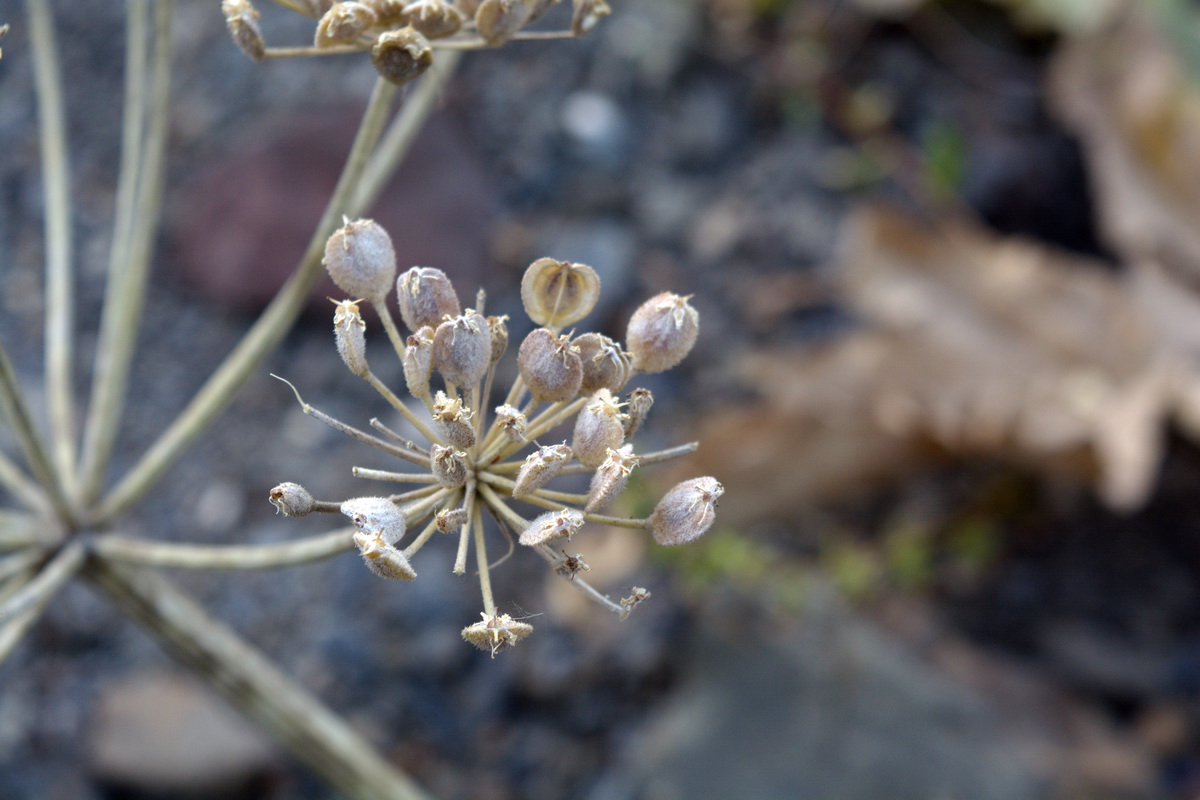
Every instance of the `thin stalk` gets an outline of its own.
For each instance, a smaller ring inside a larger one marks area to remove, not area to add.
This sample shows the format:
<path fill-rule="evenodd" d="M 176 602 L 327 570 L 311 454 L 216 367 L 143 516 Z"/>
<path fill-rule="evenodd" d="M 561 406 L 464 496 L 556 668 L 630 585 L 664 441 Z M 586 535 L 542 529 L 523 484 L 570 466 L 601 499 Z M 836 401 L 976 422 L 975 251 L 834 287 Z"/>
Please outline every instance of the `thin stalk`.
<path fill-rule="evenodd" d="M 0 605 L 0 623 L 5 623 L 23 614 L 32 608 L 39 608 L 45 605 L 56 592 L 77 572 L 85 560 L 86 552 L 82 543 L 76 540 L 63 547 L 37 575 L 36 577 Z"/>
<path fill-rule="evenodd" d="M 648 519 L 639 519 L 611 516 L 584 512 L 584 519 L 588 522 L 638 530 L 644 529 L 648 523 Z M 567 504 L 545 498 L 547 494 L 563 494 L 538 492 L 531 495 L 524 495 L 518 500 L 529 504 L 552 510 L 559 510 L 570 507 Z M 487 472 L 483 472 L 478 475 L 481 482 L 481 491 L 486 490 L 491 491 L 487 484 L 503 487 L 511 490 L 516 485 L 514 481 Z"/>
<path fill-rule="evenodd" d="M 435 495 L 445 489 L 440 485 L 431 485 L 403 493 L 391 495 L 387 498 L 394 503 L 399 503 L 414 499 L 418 499 Z"/>
<path fill-rule="evenodd" d="M 368 369 L 366 379 L 372 387 L 423 436 L 432 443 L 443 443 L 442 438 L 432 430 L 405 405 L 401 399 L 397 396 Z"/>
<path fill-rule="evenodd" d="M 422 483 L 435 483 L 439 480 L 431 473 L 399 473 L 382 470 L 371 469 L 354 466 L 351 473 L 354 477 L 366 479 L 393 482 Z"/>
<path fill-rule="evenodd" d="M 32 548 L 28 548 L 23 551 L 11 554 L 0 560 L 0 584 L 22 573 L 30 570 L 45 557 L 46 553 Z"/>
<path fill-rule="evenodd" d="M 619 616 L 623 614 L 625 610 L 589 584 L 586 580 L 576 575 L 568 579 L 568 583 L 587 598 Z M 557 566 L 561 561 L 557 553 L 546 543 L 535 547 L 538 553 L 551 565 Z"/>
<path fill-rule="evenodd" d="M 51 509 L 46 496 L 34 481 L 29 478 L 19 467 L 0 451 L 0 486 L 7 490 L 26 510 L 44 513 Z"/>
<path fill-rule="evenodd" d="M 420 448 L 415 443 L 393 431 L 376 418 L 372 418 L 368 423 L 374 428 L 395 442 L 423 456 L 428 457 L 428 451 Z"/>
<path fill-rule="evenodd" d="M 398 358 L 403 361 L 406 348 L 406 343 L 396 324 L 386 301 L 378 303 L 372 303 L 382 323 L 388 337 Z"/>
<path fill-rule="evenodd" d="M 38 127 L 42 160 L 45 204 L 46 293 L 45 336 L 46 387 L 53 457 L 59 479 L 73 482 L 75 468 L 73 362 L 74 291 L 72 269 L 72 210 L 65 105 L 59 61 L 60 51 L 57 45 L 51 9 L 45 0 L 26 0 L 25 6 L 30 29 L 38 112 Z"/>
<path fill-rule="evenodd" d="M 487 557 L 482 514 L 473 514 L 475 547 L 477 558 L 477 563 L 482 600 L 485 612 L 490 616 L 496 616 L 496 607 L 491 586 L 489 566 Z"/>
<path fill-rule="evenodd" d="M 402 551 L 405 558 L 411 560 L 414 555 L 420 550 L 437 529 L 437 524 L 436 519 L 429 522 L 417 537 Z"/>
<path fill-rule="evenodd" d="M 639 466 L 644 466 L 660 463 L 695 452 L 698 448 L 700 442 L 695 441 L 682 445 L 637 456 Z M 556 475 L 560 476 L 592 473 L 595 469 L 579 464 L 573 464 L 562 467 Z M 522 462 L 511 462 L 513 463 L 497 464 L 489 467 L 489 472 L 496 473 L 514 473 L 519 472 Z"/>
<path fill-rule="evenodd" d="M 478 513 L 475 507 L 476 502 L 477 482 L 472 478 L 467 482 L 464 506 L 467 513 L 467 521 L 460 530 L 460 535 L 454 565 L 451 572 L 456 575 L 463 575 L 466 571 L 466 562 L 469 543 L 469 536 L 471 521 Z"/>
<path fill-rule="evenodd" d="M 429 800 L 427 795 L 377 753 L 370 743 L 239 636 L 206 613 L 197 603 L 155 572 L 116 564 L 106 559 L 93 559 L 85 574 L 124 612 L 142 624 L 172 655 L 223 694 L 234 708 L 263 727 L 283 743 L 293 754 L 347 797 L 395 800 Z"/>
<path fill-rule="evenodd" d="M 97 536 L 92 543 L 94 553 L 124 563 L 186 569 L 258 570 L 305 564 L 336 556 L 353 549 L 352 530 L 340 531 L 277 544 L 222 546 L 191 545 L 111 535 Z"/>
<path fill-rule="evenodd" d="M 154 54 L 148 101 L 145 83 L 147 0 L 130 0 L 129 6 L 121 162 L 107 282 L 95 362 L 91 396 L 84 429 L 78 495 L 84 503 L 92 503 L 99 494 L 105 471 L 113 449 L 128 392 L 128 382 L 143 310 L 151 256 L 160 218 L 169 128 L 171 57 L 171 0 L 155 2 Z M 141 136 L 149 118 L 144 144 Z"/>
<path fill-rule="evenodd" d="M 269 59 L 297 57 L 343 55 L 361 53 L 370 48 L 353 45 L 330 47 L 302 46 L 284 47 L 269 47 L 264 50 L 264 58 Z"/>
<path fill-rule="evenodd" d="M 368 154 L 376 142 L 397 88 L 380 77 L 376 83 L 340 178 L 296 270 L 245 336 L 214 372 L 188 405 L 100 504 L 94 522 L 105 522 L 129 508 L 157 483 L 183 451 L 231 401 L 234 394 L 291 327 L 321 272 L 324 243 L 346 213 L 351 211 L 349 200 L 365 166 Z"/>

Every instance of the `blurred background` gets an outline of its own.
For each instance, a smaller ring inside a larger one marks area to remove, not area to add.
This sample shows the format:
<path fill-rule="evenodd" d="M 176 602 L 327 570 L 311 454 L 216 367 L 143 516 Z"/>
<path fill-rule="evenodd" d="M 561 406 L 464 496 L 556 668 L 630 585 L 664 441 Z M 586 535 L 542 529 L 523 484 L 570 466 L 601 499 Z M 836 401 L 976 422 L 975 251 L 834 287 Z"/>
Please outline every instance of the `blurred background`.
<path fill-rule="evenodd" d="M 172 576 L 442 798 L 1026 800 L 1196 798 L 1200 787 L 1200 18 L 1193 0 L 613 0 L 614 13 L 583 41 L 524 42 L 469 55 L 411 156 L 372 213 L 393 234 L 400 262 L 444 268 L 465 300 L 485 287 L 491 313 L 510 313 L 513 342 L 528 331 L 517 293 L 523 267 L 540 255 L 587 263 L 602 275 L 603 299 L 586 324 L 617 338 L 640 301 L 664 289 L 690 295 L 702 318 L 700 343 L 680 368 L 640 380 L 658 399 L 637 450 L 702 440 L 687 462 L 640 470 L 623 511 L 643 515 L 673 482 L 705 473 L 726 485 L 716 526 L 696 544 L 668 552 L 621 531 L 588 530 L 572 542 L 593 564 L 589 579 L 617 597 L 636 584 L 654 595 L 620 625 L 521 552 L 494 575 L 503 612 L 536 615 L 532 637 L 494 660 L 464 644 L 457 633 L 479 613 L 475 584 L 452 577 L 449 545 L 421 551 L 421 580 L 400 587 L 371 577 L 354 556 L 268 574 Z M 335 180 L 375 73 L 362 57 L 250 63 L 228 40 L 216 2 L 178 2 L 169 197 L 117 470 L 135 460 L 215 366 L 292 268 Z M 160 651 L 83 584 L 70 587 L 0 673 L 0 798 L 329 798 L 331 793 Z M 331 500 L 364 493 L 350 465 L 382 467 L 370 453 L 305 416 L 271 371 L 293 380 L 310 403 L 354 425 L 388 409 L 336 359 L 324 286 L 314 294 L 311 312 L 131 523 L 141 536 L 201 542 L 265 542 L 330 531 L 336 521 L 273 517 L 267 490 L 290 479 Z M 118 154 L 123 28 L 120 4 L 55 3 L 68 88 L 78 233 L 83 364 L 94 342 Z M 28 47 L 16 6 L 0 72 L 0 331 L 36 401 L 41 353 L 41 192 Z M 307 42 L 312 23 L 261 2 L 263 32 L 272 45 Z M 376 334 L 371 363 L 386 383 L 401 381 L 400 367 Z M 570 10 L 558 8 L 542 24 L 562 28 Z"/>

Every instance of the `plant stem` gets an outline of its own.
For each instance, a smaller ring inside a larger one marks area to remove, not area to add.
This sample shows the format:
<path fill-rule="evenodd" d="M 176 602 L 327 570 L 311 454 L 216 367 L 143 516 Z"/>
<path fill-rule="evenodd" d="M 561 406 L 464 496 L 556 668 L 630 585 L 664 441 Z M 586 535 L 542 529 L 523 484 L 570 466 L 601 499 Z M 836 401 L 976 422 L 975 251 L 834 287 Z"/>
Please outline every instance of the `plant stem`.
<path fill-rule="evenodd" d="M 485 612 L 490 616 L 496 616 L 496 607 L 491 586 L 489 566 L 487 559 L 483 520 L 482 514 L 473 514 L 474 530 L 474 536 L 478 570 L 482 600 Z"/>
<path fill-rule="evenodd" d="M 114 535 L 102 535 L 93 540 L 93 551 L 101 556 L 125 563 L 187 569 L 258 570 L 305 564 L 336 556 L 353 549 L 352 530 L 343 530 L 327 534 L 276 544 L 221 546 L 192 545 L 148 540 Z"/>
<path fill-rule="evenodd" d="M 0 624 L 7 622 L 33 608 L 39 608 L 45 605 L 50 599 L 79 569 L 83 563 L 86 555 L 85 547 L 78 539 L 64 546 L 37 575 L 34 579 L 0 605 Z"/>

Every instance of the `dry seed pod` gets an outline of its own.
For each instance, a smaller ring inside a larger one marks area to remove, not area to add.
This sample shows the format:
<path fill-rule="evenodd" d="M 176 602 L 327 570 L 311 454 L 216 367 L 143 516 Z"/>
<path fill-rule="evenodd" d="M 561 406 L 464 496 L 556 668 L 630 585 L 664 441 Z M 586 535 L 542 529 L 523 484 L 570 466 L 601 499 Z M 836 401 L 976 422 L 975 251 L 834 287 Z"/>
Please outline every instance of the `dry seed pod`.
<path fill-rule="evenodd" d="M 583 369 L 578 353 L 571 347 L 567 336 L 558 337 L 547 328 L 539 328 L 532 331 L 523 341 L 518 353 L 518 369 L 534 399 L 538 401 L 554 402 L 570 400 L 578 394 L 582 383 Z"/>
<path fill-rule="evenodd" d="M 409 24 L 426 37 L 433 39 L 451 36 L 459 31 L 464 20 L 458 9 L 443 0 L 416 0 L 405 7 Z"/>
<path fill-rule="evenodd" d="M 370 532 L 359 531 L 354 534 L 353 539 L 369 569 L 378 576 L 390 579 L 413 580 L 418 576 L 404 554 L 391 545 L 380 532 Z"/>
<path fill-rule="evenodd" d="M 476 439 L 474 428 L 470 423 L 473 415 L 470 409 L 464 407 L 461 398 L 449 398 L 443 391 L 438 391 L 434 398 L 432 416 L 435 423 L 446 440 L 455 447 L 465 450 L 473 446 Z"/>
<path fill-rule="evenodd" d="M 461 633 L 464 639 L 484 651 L 489 651 L 493 658 L 497 652 L 510 648 L 533 632 L 533 628 L 530 624 L 515 620 L 508 614 L 488 616 L 485 612 L 482 620 L 464 628 Z"/>
<path fill-rule="evenodd" d="M 426 325 L 407 338 L 405 351 L 402 361 L 406 386 L 412 397 L 423 398 L 428 397 L 433 366 L 433 329 Z"/>
<path fill-rule="evenodd" d="M 678 545 L 692 541 L 704 533 L 713 524 L 718 499 L 724 492 L 723 486 L 713 477 L 701 477 L 682 482 L 670 490 L 659 502 L 649 518 L 648 526 L 655 540 L 661 545 Z"/>
<path fill-rule="evenodd" d="M 634 608 L 651 596 L 650 592 L 644 588 L 635 586 L 631 588 L 631 594 L 620 601 L 620 606 L 622 610 L 619 615 L 619 619 L 626 620 Z"/>
<path fill-rule="evenodd" d="M 572 450 L 577 460 L 586 466 L 596 468 L 603 462 L 608 451 L 620 448 L 624 439 L 624 428 L 625 416 L 620 409 L 620 404 L 613 397 L 608 389 L 600 389 L 592 397 L 576 417 L 572 442 Z"/>
<path fill-rule="evenodd" d="M 574 581 L 575 576 L 580 572 L 590 571 L 591 567 L 586 562 L 581 553 L 576 553 L 572 555 L 568 555 L 564 550 L 560 550 L 563 554 L 563 559 L 555 568 L 556 574 Z"/>
<path fill-rule="evenodd" d="M 695 343 L 698 332 L 698 312 L 687 302 L 690 297 L 684 297 L 668 292 L 663 292 L 642 304 L 631 317 L 627 330 L 626 343 L 632 356 L 632 366 L 637 372 L 654 373 L 664 371 L 678 364 L 687 354 Z"/>
<path fill-rule="evenodd" d="M 453 447 L 444 447 L 434 444 L 431 450 L 431 472 L 441 485 L 450 488 L 455 488 L 465 485 L 468 475 L 468 470 L 465 452 L 456 451 Z"/>
<path fill-rule="evenodd" d="M 538 490 L 555 477 L 565 464 L 572 459 L 572 451 L 565 443 L 542 447 L 527 457 L 518 473 L 512 493 L 513 497 L 518 499 Z"/>
<path fill-rule="evenodd" d="M 627 418 L 625 424 L 625 435 L 627 439 L 633 436 L 644 423 L 647 415 L 654 402 L 653 395 L 649 389 L 638 388 L 631 391 L 627 396 Z"/>
<path fill-rule="evenodd" d="M 265 45 L 258 22 L 259 14 L 248 0 L 222 0 L 221 6 L 229 32 L 238 48 L 255 62 L 265 59 Z"/>
<path fill-rule="evenodd" d="M 290 482 L 280 483 L 269 492 L 269 502 L 275 507 L 278 512 L 290 517 L 300 517 L 311 513 L 315 505 L 312 495 L 301 485 Z"/>
<path fill-rule="evenodd" d="M 632 445 L 625 445 L 617 449 L 609 449 L 604 460 L 593 475 L 590 485 L 587 502 L 584 511 L 588 513 L 595 513 L 604 509 L 623 492 L 628 482 L 628 478 L 632 470 L 639 462 L 639 457 L 632 455 Z"/>
<path fill-rule="evenodd" d="M 330 47 L 354 43 L 366 30 L 377 23 L 377 18 L 373 10 L 360 2 L 339 2 L 333 4 L 320 19 L 317 26 L 314 41 L 315 47 Z"/>
<path fill-rule="evenodd" d="M 364 5 L 370 7 L 375 14 L 379 25 L 385 28 L 397 28 L 408 24 L 409 19 L 405 8 L 410 0 L 363 0 Z"/>
<path fill-rule="evenodd" d="M 600 281 L 595 271 L 589 266 L 560 261 L 550 258 L 542 258 L 533 262 L 525 272 L 521 286 L 521 297 L 527 315 L 537 324 L 554 328 L 561 328 L 582 319 L 593 309 L 599 297 Z"/>
<path fill-rule="evenodd" d="M 360 377 L 366 377 L 369 369 L 365 351 L 365 325 L 356 302 L 348 300 L 336 302 L 334 319 L 335 341 L 338 353 L 350 371 Z"/>
<path fill-rule="evenodd" d="M 491 364 L 497 363 L 507 350 L 509 337 L 506 323 L 508 318 L 507 314 L 498 316 L 488 316 L 487 320 L 491 337 Z"/>
<path fill-rule="evenodd" d="M 396 260 L 391 239 L 385 230 L 373 220 L 360 219 L 352 221 L 346 220 L 344 225 L 333 233 L 326 243 L 323 264 L 336 285 L 350 296 L 366 299 L 374 303 L 383 302 L 390 290 L 392 281 L 396 273 Z"/>
<path fill-rule="evenodd" d="M 482 0 L 476 9 L 475 18 L 476 29 L 489 46 L 497 46 L 503 44 L 522 28 L 528 19 L 528 11 L 522 0 Z"/>
<path fill-rule="evenodd" d="M 401 275 L 397 281 L 398 304 L 402 319 L 408 328 L 414 331 L 424 326 L 436 329 L 446 317 L 455 317 L 461 314 L 461 307 L 452 283 L 443 271 L 429 267 L 412 267 Z"/>
<path fill-rule="evenodd" d="M 611 9 L 605 0 L 573 0 L 573 13 L 571 25 L 573 36 L 580 37 L 591 31 L 601 19 L 611 14 Z"/>
<path fill-rule="evenodd" d="M 406 519 L 403 511 L 386 497 L 360 497 L 344 501 L 340 507 L 341 513 L 349 517 L 358 530 L 365 533 L 379 533 L 388 545 L 393 545 L 403 537 L 406 527 Z"/>
<path fill-rule="evenodd" d="M 508 440 L 515 444 L 524 444 L 526 440 L 526 434 L 527 420 L 524 414 L 512 405 L 505 404 L 495 408 L 497 423 Z"/>
<path fill-rule="evenodd" d="M 534 519 L 518 538 L 520 544 L 532 547 L 547 543 L 562 538 L 568 539 L 582 527 L 585 521 L 582 513 L 574 509 L 567 508 L 559 510 L 546 512 Z"/>
<path fill-rule="evenodd" d="M 432 65 L 432 50 L 427 39 L 418 31 L 411 26 L 381 33 L 371 48 L 371 61 L 378 74 L 393 84 L 400 85 L 406 84 L 424 73 Z"/>
<path fill-rule="evenodd" d="M 460 507 L 452 509 L 439 511 L 435 516 L 435 522 L 438 530 L 443 533 L 449 533 L 453 531 L 460 530 L 468 521 L 469 517 L 465 508 Z"/>
<path fill-rule="evenodd" d="M 597 333 L 586 333 L 576 338 L 572 343 L 578 348 L 583 370 L 580 394 L 589 395 L 601 388 L 605 388 L 613 392 L 619 391 L 628 379 L 630 372 L 628 358 L 617 343 L 610 338 Z"/>
<path fill-rule="evenodd" d="M 470 387 L 483 378 L 490 364 L 491 350 L 491 335 L 486 319 L 469 308 L 466 313 L 444 321 L 435 330 L 433 349 L 434 366 L 446 380 L 459 386 Z"/>

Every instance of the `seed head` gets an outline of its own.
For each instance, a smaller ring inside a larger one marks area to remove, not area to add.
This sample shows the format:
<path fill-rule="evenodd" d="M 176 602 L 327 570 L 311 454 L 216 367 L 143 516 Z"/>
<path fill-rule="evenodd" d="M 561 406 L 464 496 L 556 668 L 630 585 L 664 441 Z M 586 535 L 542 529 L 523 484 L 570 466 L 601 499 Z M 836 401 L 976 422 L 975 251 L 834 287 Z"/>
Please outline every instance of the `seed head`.
<path fill-rule="evenodd" d="M 371 61 L 379 75 L 393 84 L 400 85 L 406 84 L 424 73 L 432 65 L 432 49 L 426 37 L 418 30 L 411 26 L 385 32 L 379 35 L 371 49 Z"/>
<path fill-rule="evenodd" d="M 553 328 L 560 328 L 574 323 L 586 316 L 594 307 L 599 297 L 600 281 L 595 271 L 589 266 L 560 261 L 550 258 L 542 258 L 533 262 L 524 274 L 521 287 L 521 297 L 527 315 L 537 324 Z"/>
<path fill-rule="evenodd" d="M 615 400 L 609 390 L 601 388 L 597 391 L 577 415 L 572 442 L 572 450 L 577 460 L 583 465 L 593 468 L 598 467 L 605 458 L 608 450 L 619 448 L 624 440 L 624 428 L 625 416 L 620 409 L 621 404 Z"/>
<path fill-rule="evenodd" d="M 547 328 L 538 328 L 531 332 L 522 343 L 518 353 L 518 368 L 534 399 L 541 402 L 554 402 L 570 400 L 578 394 L 582 384 L 583 368 L 577 350 L 570 345 L 568 336 L 557 336 Z"/>
<path fill-rule="evenodd" d="M 457 295 L 451 282 L 443 271 L 429 267 L 412 267 L 397 279 L 397 300 L 402 319 L 408 328 L 415 331 L 424 325 L 436 329 L 446 317 L 456 317 L 462 312 Z"/>
<path fill-rule="evenodd" d="M 595 513 L 604 509 L 623 492 L 628 482 L 628 478 L 632 470 L 639 462 L 638 456 L 632 455 L 632 445 L 625 445 L 617 449 L 608 449 L 604 460 L 593 475 L 584 512 Z"/>
<path fill-rule="evenodd" d="M 434 476 L 441 485 L 450 488 L 455 488 L 465 485 L 468 475 L 468 469 L 465 452 L 455 450 L 453 447 L 445 447 L 434 444 L 431 450 L 431 469 Z"/>
<path fill-rule="evenodd" d="M 572 450 L 564 444 L 541 447 L 526 458 L 519 472 L 511 496 L 518 498 L 535 492 L 555 477 L 558 473 L 572 458 Z"/>
<path fill-rule="evenodd" d="M 312 512 L 315 502 L 311 494 L 300 484 L 285 481 L 272 489 L 269 494 L 269 500 L 278 512 L 290 517 L 299 517 L 304 516 Z"/>
<path fill-rule="evenodd" d="M 624 386 L 630 375 L 630 369 L 628 357 L 617 343 L 608 337 L 597 333 L 586 333 L 574 339 L 573 344 L 578 348 L 583 370 L 580 394 L 592 394 L 602 387 L 616 393 Z"/>
<path fill-rule="evenodd" d="M 255 62 L 265 59 L 265 45 L 258 22 L 259 14 L 248 0 L 222 0 L 221 6 L 229 32 L 238 48 Z"/>
<path fill-rule="evenodd" d="M 323 263 L 335 284 L 350 296 L 363 298 L 374 303 L 383 302 L 390 290 L 392 281 L 396 273 L 396 258 L 390 237 L 382 227 L 372 220 L 361 219 L 352 221 L 346 220 L 344 226 L 332 234 L 326 244 Z"/>
<path fill-rule="evenodd" d="M 644 373 L 655 373 L 667 370 L 676 365 L 688 354 L 696 340 L 698 332 L 698 312 L 687 302 L 689 298 L 664 291 L 644 303 L 634 313 L 628 325 L 626 343 L 632 356 L 632 365 L 635 370 Z"/>
<path fill-rule="evenodd" d="M 530 624 L 514 620 L 509 614 L 497 615 L 482 613 L 482 620 L 464 628 L 461 635 L 467 641 L 484 651 L 490 651 L 492 658 L 499 651 L 512 647 L 531 633 L 534 629 Z"/>
<path fill-rule="evenodd" d="M 377 23 L 377 18 L 373 10 L 363 3 L 355 2 L 337 2 L 332 5 L 319 20 L 315 33 L 314 44 L 318 47 L 330 47 L 352 43 L 369 28 Z"/>
<path fill-rule="evenodd" d="M 469 308 L 466 313 L 445 320 L 436 328 L 433 343 L 433 364 L 446 380 L 459 386 L 470 387 L 483 378 L 490 364 L 492 348 L 490 330 L 486 319 Z"/>
<path fill-rule="evenodd" d="M 403 553 L 387 542 L 385 536 L 379 531 L 373 532 L 359 531 L 354 534 L 353 539 L 369 569 L 378 576 L 389 579 L 414 580 L 417 574 Z"/>
<path fill-rule="evenodd" d="M 403 537 L 406 527 L 406 519 L 402 510 L 386 497 L 360 497 L 344 501 L 340 507 L 341 512 L 349 518 L 360 532 L 380 535 L 386 544 L 393 545 Z"/>
<path fill-rule="evenodd" d="M 443 533 L 449 533 L 453 531 L 459 530 L 467 523 L 469 518 L 466 509 L 462 507 L 458 507 L 453 509 L 444 509 L 438 512 L 435 516 L 435 522 L 439 531 Z"/>
<path fill-rule="evenodd" d="M 368 6 L 374 11 L 379 25 L 385 28 L 397 28 L 408 24 L 409 18 L 406 7 L 411 0 L 363 0 L 364 4 Z"/>
<path fill-rule="evenodd" d="M 638 388 L 633 390 L 628 395 L 627 410 L 627 418 L 625 422 L 625 434 L 627 439 L 633 436 L 642 426 L 648 413 L 654 402 L 653 395 L 649 389 Z"/>
<path fill-rule="evenodd" d="M 407 22 L 426 37 L 433 39 L 451 36 L 459 31 L 463 22 L 463 17 L 457 8 L 443 0 L 417 0 L 406 5 Z"/>
<path fill-rule="evenodd" d="M 518 539 L 520 544 L 531 547 L 543 544 L 562 538 L 568 539 L 582 527 L 585 520 L 582 512 L 569 508 L 544 513 L 533 520 L 530 524 L 520 535 Z"/>
<path fill-rule="evenodd" d="M 433 345 L 434 329 L 426 325 L 407 338 L 405 352 L 403 358 L 403 370 L 407 389 L 413 397 L 423 399 L 429 395 L 431 378 L 433 367 Z"/>
<path fill-rule="evenodd" d="M 340 357 L 352 373 L 360 377 L 366 377 L 369 371 L 365 347 L 365 324 L 355 301 L 344 300 L 339 302 L 334 300 L 336 306 L 334 319 L 335 342 Z"/>
<path fill-rule="evenodd" d="M 475 24 L 478 32 L 489 46 L 497 46 L 503 44 L 525 25 L 528 19 L 528 12 L 522 0 L 483 0 L 478 5 L 475 15 Z"/>
<path fill-rule="evenodd" d="M 707 531 L 714 521 L 717 501 L 724 492 L 723 486 L 712 477 L 701 477 L 685 481 L 672 488 L 660 501 L 649 518 L 648 526 L 659 545 L 678 545 L 692 541 Z"/>
<path fill-rule="evenodd" d="M 495 364 L 502 358 L 508 347 L 509 336 L 506 323 L 508 319 L 508 315 L 488 316 L 487 320 L 491 338 L 491 364 Z"/>
<path fill-rule="evenodd" d="M 497 423 L 508 440 L 515 444 L 524 444 L 526 440 L 527 419 L 523 413 L 513 406 L 505 404 L 495 409 Z"/>

